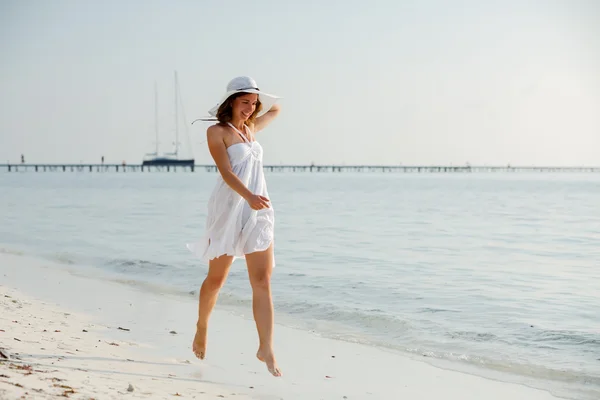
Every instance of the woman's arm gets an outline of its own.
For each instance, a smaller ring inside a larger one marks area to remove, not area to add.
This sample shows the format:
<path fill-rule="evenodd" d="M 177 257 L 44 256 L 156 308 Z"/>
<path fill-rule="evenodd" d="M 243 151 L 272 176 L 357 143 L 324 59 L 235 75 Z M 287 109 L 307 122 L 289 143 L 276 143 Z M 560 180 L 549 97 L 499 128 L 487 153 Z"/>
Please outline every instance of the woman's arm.
<path fill-rule="evenodd" d="M 229 160 L 226 146 L 222 138 L 222 128 L 216 125 L 207 128 L 207 138 L 209 150 L 224 181 L 228 185 L 249 203 L 250 207 L 256 210 L 269 207 L 269 200 L 265 197 L 253 194 L 233 172 Z"/>
<path fill-rule="evenodd" d="M 256 133 L 262 130 L 274 120 L 279 114 L 281 109 L 280 105 L 276 103 L 269 110 L 269 111 L 260 117 L 256 118 L 253 124 L 253 132 Z"/>

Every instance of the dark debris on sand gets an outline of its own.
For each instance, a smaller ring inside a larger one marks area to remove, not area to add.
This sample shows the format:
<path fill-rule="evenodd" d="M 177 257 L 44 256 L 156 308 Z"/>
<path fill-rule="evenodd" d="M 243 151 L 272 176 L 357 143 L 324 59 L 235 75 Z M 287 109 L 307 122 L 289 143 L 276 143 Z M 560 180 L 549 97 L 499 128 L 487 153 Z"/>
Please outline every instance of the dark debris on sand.
<path fill-rule="evenodd" d="M 3 359 L 8 360 L 10 358 L 8 354 L 5 350 L 6 349 L 0 348 L 0 359 Z"/>

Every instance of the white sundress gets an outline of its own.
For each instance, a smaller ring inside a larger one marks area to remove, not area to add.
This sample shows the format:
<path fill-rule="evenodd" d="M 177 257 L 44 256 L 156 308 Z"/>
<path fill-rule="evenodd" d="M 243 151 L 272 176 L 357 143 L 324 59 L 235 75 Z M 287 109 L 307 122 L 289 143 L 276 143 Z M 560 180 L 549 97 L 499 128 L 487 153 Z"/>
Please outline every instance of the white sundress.
<path fill-rule="evenodd" d="M 223 255 L 229 255 L 237 258 L 249 253 L 266 250 L 274 240 L 274 210 L 271 203 L 269 208 L 258 210 L 253 210 L 246 201 L 223 180 L 222 176 L 218 173 L 217 181 L 208 202 L 205 234 L 201 240 L 196 242 L 187 244 L 188 249 L 199 258 L 206 262 Z M 262 146 L 255 140 L 251 141 L 231 124 L 229 124 L 239 135 L 243 139 L 243 143 L 237 143 L 228 147 L 227 151 L 233 172 L 246 186 L 252 193 L 269 198 L 262 162 L 263 156 Z M 246 131 L 250 129 L 245 125 Z"/>

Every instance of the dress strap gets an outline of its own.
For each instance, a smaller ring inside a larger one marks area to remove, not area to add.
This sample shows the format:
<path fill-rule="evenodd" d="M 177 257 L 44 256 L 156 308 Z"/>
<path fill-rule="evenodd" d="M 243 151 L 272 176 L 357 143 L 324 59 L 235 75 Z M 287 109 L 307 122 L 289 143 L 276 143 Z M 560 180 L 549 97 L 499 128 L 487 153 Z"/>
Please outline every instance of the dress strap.
<path fill-rule="evenodd" d="M 250 143 L 250 140 L 241 132 L 232 124 L 230 122 L 226 123 L 236 132 L 238 133 L 245 143 Z M 246 128 L 247 131 L 248 129 L 247 127 L 244 123 L 244 125 Z"/>

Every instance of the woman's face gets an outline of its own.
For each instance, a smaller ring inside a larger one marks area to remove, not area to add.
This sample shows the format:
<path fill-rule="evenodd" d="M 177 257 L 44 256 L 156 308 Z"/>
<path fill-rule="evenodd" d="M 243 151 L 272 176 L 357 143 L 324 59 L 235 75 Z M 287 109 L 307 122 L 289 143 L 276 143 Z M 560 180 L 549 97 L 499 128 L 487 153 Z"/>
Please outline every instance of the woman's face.
<path fill-rule="evenodd" d="M 258 101 L 258 95 L 256 94 L 249 93 L 239 96 L 234 99 L 232 106 L 232 111 L 234 119 L 240 119 L 243 121 L 247 121 L 252 115 L 256 109 Z"/>

